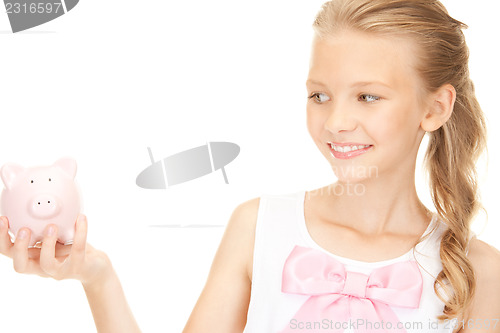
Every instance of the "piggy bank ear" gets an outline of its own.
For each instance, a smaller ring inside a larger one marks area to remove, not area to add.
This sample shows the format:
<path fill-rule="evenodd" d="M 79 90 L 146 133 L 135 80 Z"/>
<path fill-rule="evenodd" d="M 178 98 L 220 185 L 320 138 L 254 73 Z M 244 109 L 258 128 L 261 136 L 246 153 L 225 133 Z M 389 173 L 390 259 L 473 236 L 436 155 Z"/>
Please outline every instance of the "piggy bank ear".
<path fill-rule="evenodd" d="M 4 165 L 3 165 L 1 169 L 0 170 L 0 175 L 4 184 L 7 189 L 11 189 L 13 184 L 16 177 L 25 170 L 25 168 L 17 164 L 12 163 L 8 163 Z"/>
<path fill-rule="evenodd" d="M 75 160 L 71 158 L 61 158 L 54 163 L 55 166 L 57 166 L 63 170 L 71 179 L 75 179 L 77 169 L 77 165 Z"/>

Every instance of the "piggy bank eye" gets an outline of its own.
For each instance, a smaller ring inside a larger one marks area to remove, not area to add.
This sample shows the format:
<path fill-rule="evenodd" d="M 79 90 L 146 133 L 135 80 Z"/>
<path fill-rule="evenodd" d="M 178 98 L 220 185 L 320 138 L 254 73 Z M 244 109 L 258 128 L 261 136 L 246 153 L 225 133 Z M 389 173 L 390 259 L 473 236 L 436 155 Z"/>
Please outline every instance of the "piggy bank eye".
<path fill-rule="evenodd" d="M 51 178 L 48 179 L 50 183 L 51 179 Z"/>
<path fill-rule="evenodd" d="M 34 183 L 33 179 L 32 181 L 31 179 L 31 183 Z"/>

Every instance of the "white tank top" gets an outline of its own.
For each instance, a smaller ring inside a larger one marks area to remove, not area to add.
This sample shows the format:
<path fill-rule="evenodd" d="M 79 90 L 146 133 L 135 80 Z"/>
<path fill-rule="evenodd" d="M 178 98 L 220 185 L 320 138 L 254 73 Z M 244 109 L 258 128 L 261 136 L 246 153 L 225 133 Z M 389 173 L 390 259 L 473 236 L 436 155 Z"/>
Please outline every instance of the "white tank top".
<path fill-rule="evenodd" d="M 396 258 L 375 262 L 367 262 L 350 259 L 333 254 L 320 247 L 311 237 L 306 227 L 304 215 L 304 202 L 306 191 L 280 195 L 261 195 L 257 219 L 253 260 L 253 272 L 250 301 L 244 333 L 276 333 L 291 325 L 291 319 L 310 296 L 285 293 L 281 291 L 283 267 L 286 260 L 295 245 L 320 250 L 345 265 L 345 270 L 369 275 L 374 269 L 403 261 L 414 260 L 418 262 L 423 282 L 421 298 L 418 308 L 390 307 L 408 332 L 453 332 L 454 321 L 438 322 L 436 317 L 442 314 L 445 305 L 434 292 L 434 280 L 443 267 L 439 255 L 440 239 L 447 227 L 434 212 L 431 222 L 423 235 L 430 235 L 405 254 Z M 324 328 L 304 330 L 304 332 L 330 332 Z M 344 332 L 357 332 L 349 326 Z M 384 330 L 373 328 L 373 332 L 384 332 Z"/>

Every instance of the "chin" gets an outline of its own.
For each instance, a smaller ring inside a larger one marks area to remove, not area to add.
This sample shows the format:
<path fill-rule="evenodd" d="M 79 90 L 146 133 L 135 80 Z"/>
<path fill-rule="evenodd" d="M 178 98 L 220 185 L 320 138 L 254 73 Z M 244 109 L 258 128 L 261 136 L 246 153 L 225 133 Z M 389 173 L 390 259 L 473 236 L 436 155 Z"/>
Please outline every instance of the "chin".
<path fill-rule="evenodd" d="M 364 164 L 359 164 L 351 163 L 353 164 L 342 165 L 332 164 L 331 166 L 334 173 L 339 180 L 343 182 L 359 182 L 365 180 L 369 178 L 374 178 L 378 177 L 378 166 L 373 164 L 366 165 Z"/>
<path fill-rule="evenodd" d="M 350 196 L 360 196 L 364 195 L 366 191 L 366 187 L 364 182 L 367 178 L 353 177 L 348 178 L 346 177 L 339 178 L 336 182 L 328 186 L 328 193 L 334 195 L 341 196 L 345 195 Z"/>

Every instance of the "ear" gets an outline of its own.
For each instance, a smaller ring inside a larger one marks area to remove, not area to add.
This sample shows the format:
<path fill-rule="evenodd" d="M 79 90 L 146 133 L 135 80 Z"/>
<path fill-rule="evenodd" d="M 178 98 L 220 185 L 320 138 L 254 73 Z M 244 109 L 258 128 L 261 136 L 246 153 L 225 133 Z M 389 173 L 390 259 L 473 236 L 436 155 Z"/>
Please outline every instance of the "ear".
<path fill-rule="evenodd" d="M 7 189 L 11 189 L 13 184 L 16 177 L 25 170 L 25 168 L 17 164 L 12 163 L 8 163 L 4 165 L 3 165 L 1 169 L 0 170 L 0 175 L 4 184 Z"/>
<path fill-rule="evenodd" d="M 424 117 L 421 122 L 421 128 L 427 132 L 431 132 L 436 130 L 446 123 L 447 120 L 451 117 L 456 99 L 456 89 L 450 84 L 445 84 L 438 89 L 435 93 L 431 94 L 429 103 L 424 113 Z"/>
<path fill-rule="evenodd" d="M 61 158 L 54 163 L 54 166 L 56 166 L 62 169 L 71 179 L 75 179 L 77 169 L 77 165 L 75 160 L 71 158 Z"/>

